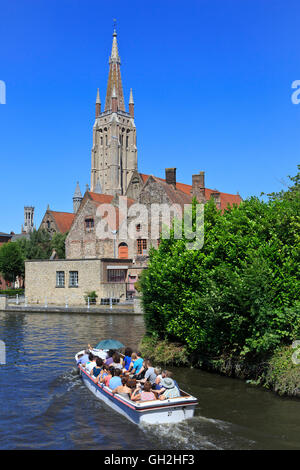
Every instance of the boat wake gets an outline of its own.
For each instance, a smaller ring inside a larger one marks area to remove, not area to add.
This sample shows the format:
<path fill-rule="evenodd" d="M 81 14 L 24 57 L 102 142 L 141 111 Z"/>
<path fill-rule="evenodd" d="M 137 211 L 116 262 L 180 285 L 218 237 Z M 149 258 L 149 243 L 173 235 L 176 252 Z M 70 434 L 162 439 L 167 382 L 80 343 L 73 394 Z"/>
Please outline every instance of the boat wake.
<path fill-rule="evenodd" d="M 174 424 L 166 424 L 154 426 L 143 424 L 139 427 L 150 437 L 152 437 L 159 441 L 161 445 L 168 449 L 179 450 L 214 450 L 237 449 L 248 449 L 252 447 L 254 442 L 241 436 L 239 427 L 227 422 L 198 415 L 186 421 Z"/>

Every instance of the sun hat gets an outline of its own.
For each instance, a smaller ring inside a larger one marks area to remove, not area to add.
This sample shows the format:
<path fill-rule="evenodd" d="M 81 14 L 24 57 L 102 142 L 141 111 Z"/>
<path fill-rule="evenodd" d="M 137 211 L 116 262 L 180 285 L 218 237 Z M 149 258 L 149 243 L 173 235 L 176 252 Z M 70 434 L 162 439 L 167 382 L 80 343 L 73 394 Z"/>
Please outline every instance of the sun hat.
<path fill-rule="evenodd" d="M 160 383 L 164 389 L 165 388 L 170 389 L 174 387 L 175 385 L 174 381 L 172 381 L 174 380 L 168 377 L 166 377 L 162 379 Z"/>

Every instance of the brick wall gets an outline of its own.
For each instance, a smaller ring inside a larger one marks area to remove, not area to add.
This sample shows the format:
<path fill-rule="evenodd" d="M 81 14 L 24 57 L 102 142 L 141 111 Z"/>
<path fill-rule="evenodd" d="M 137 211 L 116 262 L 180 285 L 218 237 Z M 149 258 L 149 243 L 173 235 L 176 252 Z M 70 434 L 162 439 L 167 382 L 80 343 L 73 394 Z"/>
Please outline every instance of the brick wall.
<path fill-rule="evenodd" d="M 25 273 L 26 285 L 25 294 L 29 304 L 39 304 L 44 305 L 46 297 L 48 305 L 65 305 L 67 300 L 68 305 L 85 305 L 84 296 L 87 291 L 96 291 L 100 299 L 101 294 L 100 290 L 101 260 L 77 260 L 25 261 Z M 78 287 L 69 287 L 69 271 L 78 271 Z M 56 271 L 61 271 L 65 272 L 65 287 L 56 287 Z"/>

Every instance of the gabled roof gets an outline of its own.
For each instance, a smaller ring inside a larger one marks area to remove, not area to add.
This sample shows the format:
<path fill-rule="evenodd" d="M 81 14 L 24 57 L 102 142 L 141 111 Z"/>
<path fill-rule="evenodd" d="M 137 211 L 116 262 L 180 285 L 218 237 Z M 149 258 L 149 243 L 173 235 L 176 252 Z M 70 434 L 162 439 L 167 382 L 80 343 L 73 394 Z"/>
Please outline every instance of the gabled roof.
<path fill-rule="evenodd" d="M 0 237 L 10 238 L 14 235 L 13 234 L 9 234 L 1 232 L 0 233 Z"/>
<path fill-rule="evenodd" d="M 99 206 L 102 204 L 108 204 L 113 206 L 115 210 L 116 218 L 110 216 L 112 215 L 108 213 L 107 220 L 108 224 L 112 230 L 118 230 L 120 225 L 123 221 L 125 217 L 125 214 L 122 214 L 119 210 L 118 204 L 115 196 L 104 194 L 100 194 L 91 192 L 87 192 L 87 197 L 93 201 L 97 205 L 95 206 Z M 127 207 L 129 208 L 132 204 L 136 202 L 133 199 L 127 198 Z M 114 204 L 116 200 L 116 205 Z"/>
<path fill-rule="evenodd" d="M 75 216 L 75 214 L 74 213 L 62 212 L 53 211 L 48 209 L 48 211 L 47 212 L 51 214 L 56 224 L 58 229 L 61 233 L 65 233 L 69 231 Z"/>
<path fill-rule="evenodd" d="M 87 194 L 88 198 L 97 203 L 102 204 L 110 204 L 112 201 L 114 197 L 115 196 L 105 194 L 101 194 L 92 192 L 87 192 Z"/>
<path fill-rule="evenodd" d="M 190 203 L 192 199 L 192 185 L 176 182 L 176 191 L 171 184 L 166 183 L 165 179 L 157 177 L 151 175 L 157 182 L 161 182 L 166 190 L 168 195 L 173 203 L 186 204 Z M 239 205 L 242 200 L 241 196 L 237 194 L 236 195 L 232 194 L 225 193 L 207 188 L 206 187 L 204 191 L 206 202 L 211 198 L 211 194 L 218 192 L 220 195 L 221 211 L 227 208 L 228 204 L 231 205 L 235 204 Z M 149 175 L 139 173 L 145 185 L 150 175 Z M 184 195 L 189 196 L 185 199 Z"/>

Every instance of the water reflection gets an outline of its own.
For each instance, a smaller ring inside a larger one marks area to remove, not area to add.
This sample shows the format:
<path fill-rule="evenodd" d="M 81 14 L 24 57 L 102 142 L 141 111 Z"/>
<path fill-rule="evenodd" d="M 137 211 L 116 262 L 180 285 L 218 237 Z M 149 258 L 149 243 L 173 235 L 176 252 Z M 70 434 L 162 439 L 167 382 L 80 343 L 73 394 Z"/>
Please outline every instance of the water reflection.
<path fill-rule="evenodd" d="M 101 316 L 83 314 L 0 314 L 0 338 L 6 342 L 8 363 L 0 367 L 0 401 L 6 405 L 0 408 L 0 449 L 198 449 L 279 449 L 300 448 L 298 436 L 300 432 L 300 401 L 282 399 L 269 392 L 251 386 L 239 381 L 193 369 L 173 369 L 174 375 L 184 389 L 198 397 L 199 406 L 193 419 L 176 425 L 146 426 L 138 427 L 99 401 L 85 388 L 74 366 L 74 354 L 88 344 L 97 344 L 101 339 L 112 337 L 135 349 L 144 333 L 143 317 L 123 315 Z"/>

